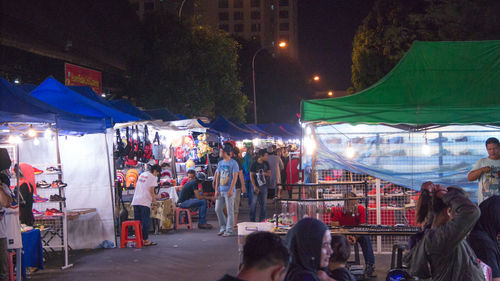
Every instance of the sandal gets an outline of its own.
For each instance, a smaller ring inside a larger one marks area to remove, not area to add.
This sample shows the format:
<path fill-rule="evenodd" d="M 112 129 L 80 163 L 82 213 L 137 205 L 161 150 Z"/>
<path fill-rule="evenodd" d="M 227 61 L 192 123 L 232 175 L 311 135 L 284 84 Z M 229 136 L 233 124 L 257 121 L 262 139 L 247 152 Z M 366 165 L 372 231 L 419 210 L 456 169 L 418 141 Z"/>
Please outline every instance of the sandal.
<path fill-rule="evenodd" d="M 150 243 L 145 244 L 147 243 L 144 243 L 144 246 L 154 246 L 158 244 L 154 242 L 148 242 Z"/>

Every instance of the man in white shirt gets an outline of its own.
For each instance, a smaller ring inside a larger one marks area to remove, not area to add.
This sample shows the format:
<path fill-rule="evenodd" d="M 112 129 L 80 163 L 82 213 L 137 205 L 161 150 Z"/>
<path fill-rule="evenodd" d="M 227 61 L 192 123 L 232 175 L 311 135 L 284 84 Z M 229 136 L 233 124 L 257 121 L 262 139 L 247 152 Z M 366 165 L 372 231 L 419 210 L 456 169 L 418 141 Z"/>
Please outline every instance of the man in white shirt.
<path fill-rule="evenodd" d="M 158 176 L 161 172 L 161 165 L 152 165 L 149 171 L 144 172 L 139 176 L 131 205 L 133 206 L 134 210 L 134 219 L 141 222 L 144 245 L 147 246 L 155 245 L 157 244 L 148 240 L 148 236 L 150 224 L 150 207 L 152 203 L 155 209 L 157 205 L 156 196 L 154 192 L 154 188 L 158 185 Z"/>
<path fill-rule="evenodd" d="M 488 157 L 480 159 L 471 170 L 468 175 L 468 181 L 474 181 L 479 179 L 478 188 L 478 204 L 485 200 L 493 195 L 500 195 L 499 188 L 500 159 L 500 144 L 498 138 L 488 138 L 486 142 L 486 146 L 488 154 Z"/>

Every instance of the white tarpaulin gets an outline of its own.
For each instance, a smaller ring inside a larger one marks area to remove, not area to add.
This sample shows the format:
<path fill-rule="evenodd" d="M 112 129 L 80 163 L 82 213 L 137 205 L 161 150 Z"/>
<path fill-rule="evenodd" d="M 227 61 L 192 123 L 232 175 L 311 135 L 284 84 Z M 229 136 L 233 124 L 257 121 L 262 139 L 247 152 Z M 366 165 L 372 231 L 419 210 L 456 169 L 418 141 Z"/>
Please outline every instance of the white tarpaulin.
<path fill-rule="evenodd" d="M 92 216 L 92 224 L 87 224 L 85 228 L 79 228 L 78 232 L 71 231 L 71 224 L 78 223 L 78 220 L 86 220 L 87 215 L 70 222 L 69 246 L 73 249 L 95 248 L 105 240 L 114 241 L 114 222 L 112 210 L 112 197 L 109 184 L 113 182 L 113 175 L 108 166 L 108 159 L 112 162 L 113 140 L 113 130 L 108 130 L 107 137 L 103 134 L 93 134 L 81 136 L 59 136 L 60 153 L 63 176 L 63 181 L 69 185 L 65 188 L 67 209 L 90 208 L 96 208 L 96 216 Z M 41 170 L 57 164 L 56 148 L 55 139 L 48 140 L 44 138 L 39 138 L 39 144 L 35 145 L 33 140 L 23 142 L 19 148 L 20 162 L 26 162 Z M 36 176 L 36 181 L 44 180 L 50 183 L 57 179 L 57 175 L 50 175 L 45 172 Z M 55 193 L 50 190 L 39 189 L 39 194 L 46 198 Z M 46 208 L 46 204 L 55 204 L 53 203 L 35 203 L 34 208 Z M 105 146 L 105 137 L 107 138 L 108 152 Z M 113 162 L 109 164 L 113 170 Z M 109 159 L 105 154 L 109 152 Z"/>

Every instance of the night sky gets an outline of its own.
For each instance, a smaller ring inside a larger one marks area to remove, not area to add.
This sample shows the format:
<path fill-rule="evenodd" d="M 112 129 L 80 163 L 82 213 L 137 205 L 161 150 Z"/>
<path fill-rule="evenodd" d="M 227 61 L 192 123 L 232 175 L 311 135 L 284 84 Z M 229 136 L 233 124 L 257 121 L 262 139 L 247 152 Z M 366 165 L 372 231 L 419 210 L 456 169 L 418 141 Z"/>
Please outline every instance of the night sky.
<path fill-rule="evenodd" d="M 317 74 L 321 76 L 321 83 L 318 87 L 322 90 L 330 89 L 339 90 L 344 90 L 351 86 L 352 42 L 356 30 L 373 6 L 374 0 L 298 0 L 298 19 L 299 53 L 300 59 L 306 73 L 312 75 Z"/>

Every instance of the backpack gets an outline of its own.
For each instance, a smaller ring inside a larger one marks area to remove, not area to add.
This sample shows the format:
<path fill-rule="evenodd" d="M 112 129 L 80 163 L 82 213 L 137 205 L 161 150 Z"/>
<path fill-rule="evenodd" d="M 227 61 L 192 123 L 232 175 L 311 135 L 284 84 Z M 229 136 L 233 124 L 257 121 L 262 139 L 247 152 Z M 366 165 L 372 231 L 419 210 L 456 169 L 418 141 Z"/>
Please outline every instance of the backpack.
<path fill-rule="evenodd" d="M 116 144 L 114 154 L 115 158 L 118 158 L 126 155 L 125 152 L 125 145 L 122 140 L 121 137 L 120 131 L 118 128 L 116 131 Z"/>
<path fill-rule="evenodd" d="M 164 159 L 163 150 L 163 146 L 160 142 L 159 132 L 156 132 L 155 137 L 153 141 L 152 148 L 152 153 L 155 160 L 162 160 Z"/>
<path fill-rule="evenodd" d="M 151 159 L 153 158 L 152 155 L 152 145 L 150 141 L 149 140 L 149 134 L 147 125 L 145 125 L 144 134 L 144 149 L 142 155 L 142 162 L 147 162 Z"/>

